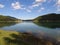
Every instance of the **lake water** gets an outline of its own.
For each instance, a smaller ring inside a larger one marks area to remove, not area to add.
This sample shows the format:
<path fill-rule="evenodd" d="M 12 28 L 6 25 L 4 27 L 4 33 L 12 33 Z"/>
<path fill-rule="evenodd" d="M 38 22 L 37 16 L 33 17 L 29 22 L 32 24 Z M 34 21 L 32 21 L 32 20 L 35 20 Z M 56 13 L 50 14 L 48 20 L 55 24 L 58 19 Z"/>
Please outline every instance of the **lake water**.
<path fill-rule="evenodd" d="M 0 23 L 0 30 L 10 30 L 23 32 L 28 32 L 39 33 L 43 35 L 45 34 L 54 38 L 58 40 L 59 42 L 60 40 L 60 28 L 49 28 L 42 26 L 40 26 L 32 22 L 23 22 L 21 23 L 10 23 L 12 24 L 8 23 Z"/>

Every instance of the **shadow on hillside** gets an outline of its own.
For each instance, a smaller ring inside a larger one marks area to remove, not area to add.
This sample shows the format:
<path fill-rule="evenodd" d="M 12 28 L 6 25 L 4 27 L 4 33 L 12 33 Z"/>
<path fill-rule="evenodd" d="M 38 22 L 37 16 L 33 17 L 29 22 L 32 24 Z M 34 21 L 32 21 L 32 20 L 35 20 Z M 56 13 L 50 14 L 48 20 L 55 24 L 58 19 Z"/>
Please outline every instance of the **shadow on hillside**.
<path fill-rule="evenodd" d="M 34 36 L 32 33 L 19 33 L 18 35 L 14 34 L 9 35 L 13 38 L 5 37 L 4 38 L 4 39 L 6 43 L 6 44 L 11 45 L 11 44 L 20 45 L 60 45 L 60 42 L 59 42 L 56 40 L 52 38 L 46 37 L 39 38 Z"/>

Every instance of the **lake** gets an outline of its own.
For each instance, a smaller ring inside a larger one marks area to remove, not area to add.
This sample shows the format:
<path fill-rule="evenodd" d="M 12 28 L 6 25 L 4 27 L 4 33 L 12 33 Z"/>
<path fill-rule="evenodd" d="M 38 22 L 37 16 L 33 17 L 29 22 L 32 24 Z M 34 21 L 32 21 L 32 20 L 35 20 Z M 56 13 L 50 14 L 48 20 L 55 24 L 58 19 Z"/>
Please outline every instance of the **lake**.
<path fill-rule="evenodd" d="M 11 30 L 21 32 L 26 32 L 39 33 L 37 34 L 41 33 L 39 34 L 43 35 L 47 36 L 46 35 L 54 38 L 58 40 L 59 42 L 60 40 L 60 28 L 59 27 L 55 28 L 50 28 L 43 26 L 38 25 L 30 21 L 31 22 L 25 21 L 24 22 L 18 23 L 0 23 L 0 29 L 3 30 Z"/>

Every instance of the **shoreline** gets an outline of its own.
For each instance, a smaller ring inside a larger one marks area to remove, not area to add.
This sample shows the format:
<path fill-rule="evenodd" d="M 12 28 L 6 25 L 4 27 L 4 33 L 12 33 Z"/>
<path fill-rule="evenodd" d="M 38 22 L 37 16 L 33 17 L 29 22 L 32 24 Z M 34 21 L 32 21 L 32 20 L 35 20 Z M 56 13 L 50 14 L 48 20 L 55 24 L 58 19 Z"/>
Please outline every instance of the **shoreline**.
<path fill-rule="evenodd" d="M 33 35 L 32 33 L 26 32 L 25 33 L 17 32 L 17 31 L 10 31 L 9 30 L 7 31 L 7 30 L 0 30 L 0 35 L 1 37 L 0 37 L 1 45 L 5 45 L 3 43 L 6 43 L 3 41 L 4 36 L 6 38 L 7 37 L 8 39 L 11 39 L 11 40 L 14 39 L 16 41 L 15 38 L 18 39 L 17 36 L 20 37 L 19 40 L 21 39 L 21 41 L 24 41 L 22 43 L 26 42 L 28 44 L 29 43 L 30 44 L 31 43 L 31 45 L 33 44 L 34 45 L 33 43 L 35 43 L 35 45 L 37 45 L 37 41 L 40 44 L 40 43 L 45 43 L 43 45 L 60 45 L 60 42 L 58 42 L 58 41 L 52 38 L 49 37 L 44 37 L 44 36 L 42 38 L 39 38 Z M 11 33 L 14 37 L 11 36 Z M 30 42 L 30 41 L 33 41 L 33 42 Z M 13 41 L 11 41 L 13 43 Z M 17 44 L 18 44 L 18 41 Z M 14 35 L 16 35 L 14 36 Z M 15 37 L 16 36 L 16 37 Z M 41 36 L 40 36 L 41 37 Z"/>

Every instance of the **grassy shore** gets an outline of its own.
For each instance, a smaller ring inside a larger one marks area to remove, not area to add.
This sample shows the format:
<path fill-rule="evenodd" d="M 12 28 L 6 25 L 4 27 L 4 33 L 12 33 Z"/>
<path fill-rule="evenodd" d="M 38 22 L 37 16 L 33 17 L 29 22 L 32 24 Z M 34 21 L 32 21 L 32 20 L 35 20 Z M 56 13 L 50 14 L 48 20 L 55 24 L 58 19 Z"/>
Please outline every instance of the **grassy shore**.
<path fill-rule="evenodd" d="M 32 33 L 22 33 L 14 31 L 12 31 L 0 30 L 0 45 L 60 45 L 60 42 L 58 42 L 55 40 L 51 38 L 45 37 L 39 38 L 35 37 Z M 40 37 L 41 37 L 41 36 L 40 35 Z"/>
<path fill-rule="evenodd" d="M 12 33 L 17 34 L 19 33 L 15 31 L 12 31 L 0 30 L 0 45 L 6 45 L 5 42 L 3 38 L 6 37 L 13 38 L 9 35 L 12 34 L 14 34 Z"/>

